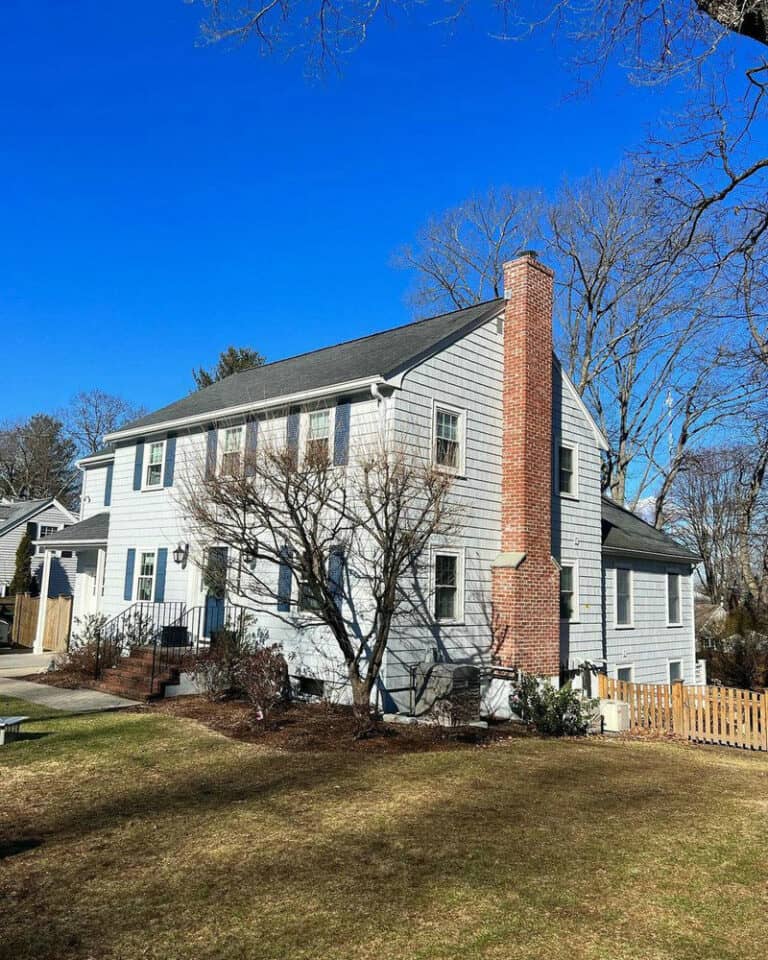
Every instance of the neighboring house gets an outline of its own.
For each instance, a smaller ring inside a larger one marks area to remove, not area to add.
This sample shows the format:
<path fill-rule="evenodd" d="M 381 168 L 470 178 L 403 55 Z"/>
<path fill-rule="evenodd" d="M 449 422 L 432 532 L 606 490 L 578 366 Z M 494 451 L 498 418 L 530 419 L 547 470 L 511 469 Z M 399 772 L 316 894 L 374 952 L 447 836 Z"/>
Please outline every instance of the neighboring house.
<path fill-rule="evenodd" d="M 14 575 L 17 549 L 24 533 L 28 531 L 33 541 L 58 532 L 68 525 L 75 523 L 77 518 L 53 497 L 39 500 L 23 501 L 0 500 L 0 595 L 5 595 Z M 75 561 L 72 552 L 64 551 L 53 555 L 49 580 L 49 596 L 73 595 L 75 583 Z M 31 565 L 33 575 L 41 582 L 43 559 L 43 547 L 36 546 Z"/>
<path fill-rule="evenodd" d="M 140 600 L 159 610 L 171 603 L 206 609 L 205 635 L 221 620 L 228 600 L 211 597 L 200 570 L 221 557 L 221 547 L 195 543 L 179 500 L 180 485 L 203 467 L 269 438 L 300 448 L 306 443 L 311 411 L 313 438 L 322 432 L 335 463 L 353 469 L 354 450 L 377 438 L 417 448 L 456 475 L 451 496 L 461 510 L 461 526 L 450 543 L 435 543 L 423 585 L 423 617 L 396 622 L 382 672 L 382 694 L 391 708 L 405 706 L 411 666 L 430 658 L 473 661 L 503 670 L 516 667 L 558 679 L 562 668 L 576 669 L 591 661 L 619 678 L 662 683 L 679 678 L 695 682 L 692 570 L 697 558 L 667 536 L 600 496 L 600 464 L 607 442 L 552 352 L 552 273 L 530 253 L 505 266 L 505 297 L 237 374 L 125 426 L 106 438 L 114 448 L 80 462 L 84 473 L 82 521 L 50 543 L 78 554 L 76 612 L 99 610 L 111 618 Z M 255 621 L 291 655 L 290 672 L 326 689 L 341 682 L 341 659 L 325 627 L 296 628 L 276 617 L 275 612 L 259 612 Z"/>

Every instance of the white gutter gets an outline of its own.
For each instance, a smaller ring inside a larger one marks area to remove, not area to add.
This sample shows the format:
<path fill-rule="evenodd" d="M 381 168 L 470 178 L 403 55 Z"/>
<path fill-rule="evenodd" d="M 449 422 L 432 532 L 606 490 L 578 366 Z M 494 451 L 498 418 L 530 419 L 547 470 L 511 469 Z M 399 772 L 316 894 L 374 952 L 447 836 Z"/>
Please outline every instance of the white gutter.
<path fill-rule="evenodd" d="M 282 407 L 335 395 L 369 389 L 376 384 L 388 382 L 381 376 L 377 376 L 334 384 L 308 391 L 304 391 L 260 401 L 250 401 L 238 405 L 161 422 L 116 431 L 104 436 L 104 443 L 144 436 L 153 433 L 194 426 L 216 420 L 230 418 L 250 412 Z"/>
<path fill-rule="evenodd" d="M 114 460 L 115 456 L 114 451 L 97 456 L 93 455 L 84 457 L 76 461 L 76 466 L 81 469 L 85 469 L 92 464 L 96 465 Z"/>
<path fill-rule="evenodd" d="M 89 547 L 103 545 L 108 542 L 108 537 L 84 540 L 65 540 L 52 536 L 32 541 L 34 546 L 43 546 L 44 548 L 55 549 L 63 548 Z"/>

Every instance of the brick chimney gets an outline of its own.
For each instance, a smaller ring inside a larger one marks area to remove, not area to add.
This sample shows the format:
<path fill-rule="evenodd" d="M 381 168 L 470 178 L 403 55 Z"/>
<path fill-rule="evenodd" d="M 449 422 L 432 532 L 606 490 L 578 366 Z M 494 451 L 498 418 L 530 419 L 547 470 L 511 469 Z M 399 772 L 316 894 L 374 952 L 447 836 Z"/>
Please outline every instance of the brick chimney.
<path fill-rule="evenodd" d="M 503 387 L 501 553 L 492 566 L 492 596 L 495 656 L 499 664 L 553 677 L 559 673 L 559 571 L 552 557 L 552 435 L 553 347 L 552 324 L 553 272 L 538 261 L 535 253 L 527 251 L 504 265 L 504 364 Z"/>

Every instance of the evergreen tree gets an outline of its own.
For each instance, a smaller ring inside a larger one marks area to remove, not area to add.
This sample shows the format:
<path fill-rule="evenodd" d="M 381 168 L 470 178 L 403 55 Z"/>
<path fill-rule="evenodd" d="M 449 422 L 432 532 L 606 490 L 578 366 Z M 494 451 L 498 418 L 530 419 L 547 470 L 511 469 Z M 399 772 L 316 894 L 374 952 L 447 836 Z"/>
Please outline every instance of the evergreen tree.
<path fill-rule="evenodd" d="M 230 345 L 226 350 L 222 351 L 215 366 L 209 370 L 202 367 L 192 371 L 197 391 L 222 380 L 231 375 L 237 373 L 263 365 L 266 361 L 265 357 L 254 350 L 246 347 L 242 348 L 235 347 Z"/>
<path fill-rule="evenodd" d="M 34 581 L 31 570 L 31 561 L 34 554 L 34 546 L 28 529 L 20 541 L 16 553 L 14 574 L 9 587 L 9 593 L 13 595 L 31 593 Z"/>

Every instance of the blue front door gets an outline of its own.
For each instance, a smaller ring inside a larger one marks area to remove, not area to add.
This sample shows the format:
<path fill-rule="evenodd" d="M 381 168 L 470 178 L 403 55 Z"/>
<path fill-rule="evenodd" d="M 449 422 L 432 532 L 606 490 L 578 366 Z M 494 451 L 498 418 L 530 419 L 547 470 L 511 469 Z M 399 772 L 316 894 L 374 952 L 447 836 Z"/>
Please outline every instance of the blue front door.
<path fill-rule="evenodd" d="M 204 617 L 203 636 L 207 638 L 224 626 L 225 620 L 225 604 L 227 560 L 227 547 L 213 547 L 208 550 L 205 572 L 206 595 L 204 609 Z"/>

